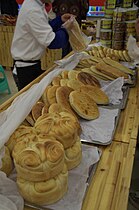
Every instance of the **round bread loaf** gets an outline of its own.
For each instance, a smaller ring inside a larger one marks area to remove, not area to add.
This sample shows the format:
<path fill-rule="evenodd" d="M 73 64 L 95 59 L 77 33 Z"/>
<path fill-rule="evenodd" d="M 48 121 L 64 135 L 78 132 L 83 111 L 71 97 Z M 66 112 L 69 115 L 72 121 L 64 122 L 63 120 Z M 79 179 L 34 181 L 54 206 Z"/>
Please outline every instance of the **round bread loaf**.
<path fill-rule="evenodd" d="M 17 144 L 15 146 L 13 152 L 13 156 L 16 169 L 18 177 L 23 178 L 29 181 L 44 181 L 54 177 L 60 173 L 62 171 L 64 163 L 64 149 L 61 143 L 53 139 L 54 140 L 46 140 L 38 142 L 31 143 L 29 142 L 21 141 Z"/>
<path fill-rule="evenodd" d="M 50 87 L 47 92 L 47 98 L 48 102 L 50 105 L 54 103 L 56 103 L 56 91 L 59 87 L 60 86 L 55 86 L 57 85 Z"/>
<path fill-rule="evenodd" d="M 3 158 L 2 159 L 2 168 L 0 168 L 0 170 L 4 172 L 4 174 L 5 172 L 7 176 L 9 176 L 13 169 L 13 164 L 12 159 L 10 155 L 10 153 L 8 147 L 4 146 L 5 148 L 5 153 Z"/>
<path fill-rule="evenodd" d="M 67 110 L 68 109 L 71 114 L 72 112 L 72 114 L 77 120 L 77 116 L 73 109 L 71 107 L 69 101 L 69 95 L 73 90 L 72 88 L 65 86 L 61 86 L 63 87 L 59 87 L 56 92 L 56 97 L 57 103 L 61 105 L 61 107 L 62 107 Z"/>
<path fill-rule="evenodd" d="M 70 71 L 67 70 L 65 70 L 61 72 L 61 75 L 63 79 L 68 79 L 68 72 Z"/>
<path fill-rule="evenodd" d="M 60 86 L 60 83 L 61 77 L 57 76 L 55 77 L 54 77 L 52 81 L 52 85 L 54 86 L 57 85 L 55 86 Z"/>
<path fill-rule="evenodd" d="M 72 146 L 76 141 L 78 137 L 80 129 L 80 124 L 72 114 L 67 112 L 62 112 L 58 113 L 49 113 L 44 116 L 39 117 L 35 124 L 35 128 L 38 134 L 41 133 L 47 134 L 53 137 L 60 142 L 61 142 L 64 147 L 64 148 L 68 148 Z"/>
<path fill-rule="evenodd" d="M 7 141 L 5 145 L 7 146 L 11 154 L 11 151 L 12 153 L 14 147 L 16 143 L 24 139 L 28 139 L 34 141 L 34 139 L 36 135 L 35 129 L 32 127 L 27 126 L 23 125 L 19 126 L 10 137 L 8 141 Z"/>
<path fill-rule="evenodd" d="M 72 107 L 80 117 L 85 118 L 83 119 L 91 120 L 95 119 L 99 117 L 99 111 L 96 103 L 90 96 L 85 93 L 83 93 L 79 91 L 72 91 L 69 96 L 69 100 Z"/>
<path fill-rule="evenodd" d="M 84 93 L 88 94 L 97 104 L 107 104 L 109 103 L 109 99 L 107 95 L 106 95 L 104 91 L 102 91 L 99 87 L 95 86 L 85 85 L 87 86 L 82 86 L 79 90 Z"/>
<path fill-rule="evenodd" d="M 32 111 L 31 111 L 33 119 L 36 121 L 37 120 L 40 115 L 41 117 L 42 111 L 42 110 L 45 104 L 44 103 L 39 101 L 40 102 L 38 102 L 32 107 Z"/>
<path fill-rule="evenodd" d="M 76 167 L 80 164 L 82 157 L 82 149 L 80 139 L 78 139 L 73 145 L 73 146 L 65 150 L 65 162 L 67 166 L 68 170 L 70 170 Z"/>
<path fill-rule="evenodd" d="M 41 99 L 42 97 L 42 101 L 45 102 L 43 103 L 49 105 L 48 98 L 47 97 L 47 93 L 50 87 L 52 87 L 50 84 L 49 87 L 48 85 L 43 93 Z"/>
<path fill-rule="evenodd" d="M 52 103 L 54 104 L 50 105 L 49 109 L 49 113 L 54 113 L 55 112 L 59 113 L 63 111 L 66 112 L 71 112 L 69 110 L 64 108 L 64 107 L 57 103 Z"/>
<path fill-rule="evenodd" d="M 69 80 L 73 79 L 73 80 L 77 79 L 77 76 L 80 71 L 71 70 L 68 72 L 68 76 Z"/>
<path fill-rule="evenodd" d="M 57 201 L 62 198 L 67 191 L 68 185 L 68 173 L 66 165 L 64 165 L 63 170 L 57 176 L 46 181 L 36 182 L 31 182 L 21 178 L 17 178 L 17 183 L 20 193 L 23 197 L 23 198 L 29 202 L 36 204 L 45 205 L 51 204 Z"/>

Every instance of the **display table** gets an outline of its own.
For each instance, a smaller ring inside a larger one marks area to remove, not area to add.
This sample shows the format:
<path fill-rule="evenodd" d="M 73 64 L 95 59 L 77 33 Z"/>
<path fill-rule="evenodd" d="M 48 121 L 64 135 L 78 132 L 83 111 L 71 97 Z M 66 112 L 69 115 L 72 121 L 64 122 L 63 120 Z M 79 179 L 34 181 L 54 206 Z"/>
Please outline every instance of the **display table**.
<path fill-rule="evenodd" d="M 83 203 L 82 210 L 127 210 L 128 198 L 132 172 L 136 145 L 139 120 L 138 115 L 139 117 L 139 100 L 138 96 L 139 90 L 139 81 L 137 78 L 137 83 L 136 87 L 130 89 L 128 100 L 125 110 L 121 111 L 120 119 L 119 120 L 115 135 L 112 142 L 110 146 L 98 146 L 102 151 L 102 155 L 90 184 L 86 195 Z M 33 84 L 39 81 L 50 71 L 54 68 L 54 66 L 45 72 L 39 77 L 31 83 L 10 99 L 4 103 L 0 107 L 0 111 L 5 110 L 11 103 L 15 97 L 21 93 L 26 90 Z M 30 210 L 31 208 L 25 207 L 24 210 Z"/>
<path fill-rule="evenodd" d="M 12 40 L 13 39 L 14 29 L 16 27 L 12 26 L 4 26 L 0 25 L 0 64 L 5 67 L 8 68 L 14 67 L 13 66 L 13 60 L 10 52 Z M 52 66 L 55 60 L 58 60 L 62 58 L 62 51 L 61 49 L 57 49 L 53 50 L 46 49 L 46 51 L 41 60 L 42 69 L 45 70 L 51 66 Z"/>

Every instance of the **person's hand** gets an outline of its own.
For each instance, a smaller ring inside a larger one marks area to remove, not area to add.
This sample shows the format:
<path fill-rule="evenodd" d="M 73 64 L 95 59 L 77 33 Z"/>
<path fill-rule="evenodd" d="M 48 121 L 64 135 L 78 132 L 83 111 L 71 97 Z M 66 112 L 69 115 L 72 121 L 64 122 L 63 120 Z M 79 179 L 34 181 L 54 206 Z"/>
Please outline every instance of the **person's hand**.
<path fill-rule="evenodd" d="M 137 36 L 139 36 L 139 17 L 136 21 L 135 25 L 135 29 L 136 29 Z"/>
<path fill-rule="evenodd" d="M 62 22 L 66 22 L 68 20 L 72 17 L 76 17 L 75 16 L 69 13 L 65 13 L 67 14 L 63 14 L 61 17 Z"/>

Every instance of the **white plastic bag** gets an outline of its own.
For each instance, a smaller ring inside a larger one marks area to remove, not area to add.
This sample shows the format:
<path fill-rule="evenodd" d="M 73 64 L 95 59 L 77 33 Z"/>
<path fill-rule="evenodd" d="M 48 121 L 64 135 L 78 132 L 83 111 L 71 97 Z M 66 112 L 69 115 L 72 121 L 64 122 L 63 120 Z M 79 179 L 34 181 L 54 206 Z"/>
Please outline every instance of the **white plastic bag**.
<path fill-rule="evenodd" d="M 131 35 L 130 35 L 127 43 L 127 47 L 128 53 L 131 58 L 134 62 L 135 66 L 137 64 L 139 64 L 139 47 L 137 46 L 136 39 Z"/>
<path fill-rule="evenodd" d="M 88 45 L 91 40 L 90 41 L 90 36 L 89 38 L 84 34 L 82 32 L 77 21 L 76 21 L 75 17 L 71 17 L 70 19 L 63 24 L 63 26 L 67 31 L 69 35 L 69 41 L 71 46 L 73 50 L 73 51 L 78 52 L 80 52 L 86 49 Z"/>
<path fill-rule="evenodd" d="M 6 174 L 4 172 L 0 171 L 0 210 L 23 210 L 24 206 L 24 201 L 20 194 L 19 193 L 16 183 L 10 179 L 6 177 Z"/>

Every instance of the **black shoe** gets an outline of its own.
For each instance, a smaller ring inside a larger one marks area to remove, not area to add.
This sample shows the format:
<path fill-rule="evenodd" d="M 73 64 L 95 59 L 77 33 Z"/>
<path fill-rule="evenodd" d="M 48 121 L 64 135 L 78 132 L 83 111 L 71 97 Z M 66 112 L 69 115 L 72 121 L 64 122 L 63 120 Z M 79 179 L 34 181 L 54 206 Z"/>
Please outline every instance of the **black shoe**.
<path fill-rule="evenodd" d="M 134 191 L 136 192 L 130 192 L 129 197 L 129 201 L 133 207 L 137 209 L 138 210 L 139 210 L 139 191 Z"/>

